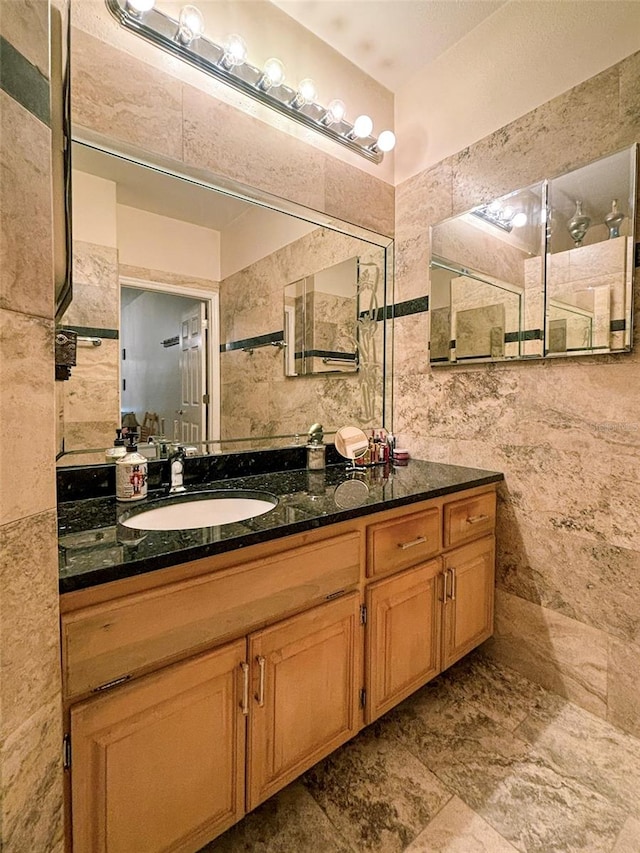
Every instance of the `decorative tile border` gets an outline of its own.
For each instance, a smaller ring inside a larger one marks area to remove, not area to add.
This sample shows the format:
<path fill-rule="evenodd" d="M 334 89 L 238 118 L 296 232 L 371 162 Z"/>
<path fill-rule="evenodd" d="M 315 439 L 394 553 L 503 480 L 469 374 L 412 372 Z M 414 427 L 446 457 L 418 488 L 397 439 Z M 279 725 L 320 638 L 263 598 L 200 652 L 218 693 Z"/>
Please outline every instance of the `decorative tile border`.
<path fill-rule="evenodd" d="M 45 124 L 50 127 L 50 84 L 37 67 L 32 64 L 4 38 L 0 35 L 0 88 L 37 118 Z"/>

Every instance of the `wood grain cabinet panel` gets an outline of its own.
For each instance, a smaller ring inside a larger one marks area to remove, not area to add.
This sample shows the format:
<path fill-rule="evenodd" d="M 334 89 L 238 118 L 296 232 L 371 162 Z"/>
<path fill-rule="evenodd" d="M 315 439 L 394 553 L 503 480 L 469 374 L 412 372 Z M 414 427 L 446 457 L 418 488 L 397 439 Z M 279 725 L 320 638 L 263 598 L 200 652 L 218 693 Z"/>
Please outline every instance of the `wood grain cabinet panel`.
<path fill-rule="evenodd" d="M 439 590 L 441 586 L 441 560 L 437 559 L 370 585 L 367 590 L 367 690 L 366 723 L 373 721 L 440 672 L 441 603 Z"/>
<path fill-rule="evenodd" d="M 444 504 L 444 547 L 447 548 L 477 539 L 494 531 L 496 520 L 496 494 L 494 490 L 456 501 Z"/>
<path fill-rule="evenodd" d="M 358 594 L 351 594 L 249 636 L 249 657 L 252 668 L 252 700 L 249 718 L 249 731 L 247 808 L 252 809 L 354 735 L 360 729 L 359 694 L 362 683 L 360 607 Z"/>
<path fill-rule="evenodd" d="M 444 555 L 444 588 L 443 653 L 442 669 L 447 668 L 493 634 L 495 569 L 495 541 L 493 536 L 489 536 Z"/>
<path fill-rule="evenodd" d="M 440 511 L 437 506 L 420 512 L 407 514 L 394 519 L 370 525 L 367 531 L 367 576 L 386 575 L 420 563 L 440 552 Z"/>
<path fill-rule="evenodd" d="M 79 610 L 62 616 L 63 667 L 65 692 L 68 697 L 79 696 L 114 680 L 207 648 L 288 614 L 322 601 L 330 594 L 357 585 L 360 575 L 360 532 L 330 537 L 325 541 L 287 551 L 261 560 L 249 561 L 239 566 Z"/>
<path fill-rule="evenodd" d="M 75 705 L 71 710 L 73 853 L 192 853 L 242 817 L 244 806 L 244 767 L 245 719 L 241 710 L 242 688 L 241 664 L 246 654 L 246 641 L 240 641 L 160 671 L 104 695 Z"/>

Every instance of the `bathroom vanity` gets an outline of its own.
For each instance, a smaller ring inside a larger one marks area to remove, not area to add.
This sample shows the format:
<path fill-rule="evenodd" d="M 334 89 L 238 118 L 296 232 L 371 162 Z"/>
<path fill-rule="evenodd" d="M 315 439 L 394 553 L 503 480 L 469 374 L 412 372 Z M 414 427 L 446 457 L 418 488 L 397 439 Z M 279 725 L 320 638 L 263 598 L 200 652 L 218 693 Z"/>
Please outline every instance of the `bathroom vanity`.
<path fill-rule="evenodd" d="M 493 620 L 496 488 L 501 474 L 413 460 L 406 468 L 362 473 L 366 495 L 357 506 L 339 507 L 340 487 L 354 476 L 337 467 L 312 478 L 304 471 L 244 478 L 241 484 L 276 492 L 280 500 L 273 512 L 242 524 L 169 534 L 151 534 L 119 542 L 118 507 L 101 499 L 102 527 L 95 524 L 100 500 L 61 505 L 61 619 L 65 708 L 68 849 L 75 853 L 194 852 L 492 634 Z M 226 481 L 221 487 L 236 488 L 239 481 Z"/>

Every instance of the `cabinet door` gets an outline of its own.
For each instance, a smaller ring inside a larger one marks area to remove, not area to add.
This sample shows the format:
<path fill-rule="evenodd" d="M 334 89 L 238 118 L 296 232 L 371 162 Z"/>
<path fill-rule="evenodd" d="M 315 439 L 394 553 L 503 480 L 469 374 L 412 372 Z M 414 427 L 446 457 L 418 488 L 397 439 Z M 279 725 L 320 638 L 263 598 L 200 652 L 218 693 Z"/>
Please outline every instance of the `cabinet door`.
<path fill-rule="evenodd" d="M 441 561 L 437 559 L 371 585 L 367 591 L 367 700 L 365 714 L 367 723 L 371 722 L 440 672 L 441 603 L 438 591 L 441 581 Z"/>
<path fill-rule="evenodd" d="M 238 820 L 243 815 L 245 719 L 242 713 L 242 663 L 245 659 L 246 641 L 240 640 L 215 651 L 181 663 L 71 708 L 71 746 L 72 828 L 74 853 L 191 853 Z"/>
<path fill-rule="evenodd" d="M 451 552 L 444 557 L 444 592 L 443 669 L 447 668 L 494 633 L 493 632 L 495 556 L 495 540 L 491 535 Z"/>
<path fill-rule="evenodd" d="M 359 693 L 363 683 L 361 654 L 363 631 L 359 617 L 359 595 L 354 593 L 308 611 L 249 636 L 249 656 L 252 668 L 252 700 L 249 721 L 249 741 L 247 777 L 247 809 L 252 809 L 355 734 L 360 727 Z"/>

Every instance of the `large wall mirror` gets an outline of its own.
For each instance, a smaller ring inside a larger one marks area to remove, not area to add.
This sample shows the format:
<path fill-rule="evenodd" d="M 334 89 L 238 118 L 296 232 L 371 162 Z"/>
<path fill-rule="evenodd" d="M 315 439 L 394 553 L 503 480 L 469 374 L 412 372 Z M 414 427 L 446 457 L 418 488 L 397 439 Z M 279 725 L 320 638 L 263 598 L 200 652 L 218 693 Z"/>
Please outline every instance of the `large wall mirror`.
<path fill-rule="evenodd" d="M 385 412 L 389 335 L 385 334 L 386 306 L 392 302 L 391 239 L 309 211 L 252 194 L 231 191 L 228 182 L 220 189 L 208 181 L 98 145 L 95 140 L 73 143 L 73 299 L 60 324 L 78 334 L 77 362 L 68 381 L 60 382 L 58 400 L 61 443 L 60 465 L 102 461 L 121 424 L 138 426 L 144 437 L 163 433 L 168 439 L 196 445 L 202 453 L 275 447 L 304 441 L 309 425 L 320 420 L 329 434 L 346 423 L 367 427 L 381 426 L 389 415 Z"/>
<path fill-rule="evenodd" d="M 560 176 L 514 192 L 439 223 L 431 228 L 430 293 L 430 361 L 433 366 L 489 361 L 629 351 L 632 341 L 632 320 L 637 153 L 637 145 Z"/>

